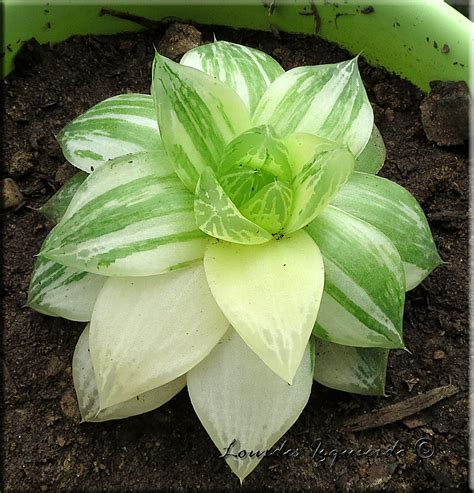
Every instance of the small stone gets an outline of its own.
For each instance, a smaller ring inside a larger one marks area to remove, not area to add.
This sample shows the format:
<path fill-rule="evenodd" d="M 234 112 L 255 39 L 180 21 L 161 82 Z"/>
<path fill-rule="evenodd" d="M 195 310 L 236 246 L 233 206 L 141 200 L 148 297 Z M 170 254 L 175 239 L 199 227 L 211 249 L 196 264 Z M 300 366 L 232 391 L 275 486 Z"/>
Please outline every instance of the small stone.
<path fill-rule="evenodd" d="M 414 416 L 410 416 L 402 420 L 403 424 L 408 428 L 410 429 L 414 429 L 426 425 L 425 421 L 418 417 Z"/>
<path fill-rule="evenodd" d="M 14 178 L 18 178 L 22 176 L 26 175 L 32 171 L 34 167 L 33 158 L 32 153 L 26 151 L 20 150 L 13 155 L 10 161 L 6 161 L 6 170 L 9 175 Z"/>
<path fill-rule="evenodd" d="M 167 30 L 158 44 L 158 52 L 162 55 L 177 61 L 188 51 L 202 44 L 202 37 L 201 32 L 191 25 L 180 23 L 173 23 Z"/>
<path fill-rule="evenodd" d="M 69 388 L 62 396 L 60 402 L 60 406 L 62 411 L 64 415 L 76 421 L 80 421 L 80 415 L 76 399 L 74 392 Z"/>
<path fill-rule="evenodd" d="M 57 375 L 63 371 L 65 369 L 66 365 L 63 361 L 58 358 L 57 356 L 53 355 L 48 362 L 45 374 L 46 377 L 53 377 Z"/>
<path fill-rule="evenodd" d="M 66 442 L 66 440 L 64 436 L 61 435 L 56 438 L 56 444 L 61 448 L 65 446 Z"/>
<path fill-rule="evenodd" d="M 385 111 L 385 115 L 387 119 L 389 122 L 393 122 L 395 117 L 395 113 L 394 112 L 391 108 L 387 108 Z"/>
<path fill-rule="evenodd" d="M 469 90 L 465 81 L 430 81 L 431 92 L 425 97 L 420 106 L 422 122 L 426 137 L 431 141 L 439 145 L 461 145 L 469 138 L 469 113 L 470 99 Z"/>
<path fill-rule="evenodd" d="M 2 179 L 2 210 L 11 208 L 19 206 L 23 201 L 23 196 L 17 185 L 14 180 L 10 178 Z"/>
<path fill-rule="evenodd" d="M 64 162 L 57 170 L 54 177 L 54 180 L 57 184 L 61 186 L 70 178 L 77 172 L 77 169 L 67 162 Z"/>
<path fill-rule="evenodd" d="M 433 359 L 438 360 L 444 359 L 446 357 L 446 353 L 445 352 L 441 350 L 436 350 L 433 355 Z"/>

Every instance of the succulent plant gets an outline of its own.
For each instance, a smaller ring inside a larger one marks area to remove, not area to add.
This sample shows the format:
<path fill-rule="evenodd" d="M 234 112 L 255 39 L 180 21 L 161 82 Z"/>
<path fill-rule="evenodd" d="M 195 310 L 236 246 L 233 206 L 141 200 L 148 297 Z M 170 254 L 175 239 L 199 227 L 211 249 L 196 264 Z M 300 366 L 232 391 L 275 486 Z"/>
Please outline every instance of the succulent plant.
<path fill-rule="evenodd" d="M 336 64 L 300 67 L 285 72 L 275 60 L 260 51 L 226 42 L 215 42 L 190 50 L 178 64 L 156 53 L 153 68 L 151 95 L 123 94 L 101 102 L 67 125 L 57 137 L 66 159 L 81 170 L 41 209 L 56 224 L 46 239 L 37 258 L 29 293 L 29 306 L 42 313 L 88 323 L 78 341 L 73 360 L 74 382 L 83 421 L 105 421 L 143 413 L 161 406 L 186 386 L 197 416 L 233 471 L 242 481 L 298 418 L 309 398 L 313 379 L 331 388 L 363 394 L 383 394 L 389 348 L 403 348 L 402 323 L 405 292 L 417 286 L 440 262 L 426 218 L 414 197 L 402 187 L 376 175 L 385 161 L 385 148 L 354 59 Z M 241 454 L 224 454 L 232 442 Z"/>

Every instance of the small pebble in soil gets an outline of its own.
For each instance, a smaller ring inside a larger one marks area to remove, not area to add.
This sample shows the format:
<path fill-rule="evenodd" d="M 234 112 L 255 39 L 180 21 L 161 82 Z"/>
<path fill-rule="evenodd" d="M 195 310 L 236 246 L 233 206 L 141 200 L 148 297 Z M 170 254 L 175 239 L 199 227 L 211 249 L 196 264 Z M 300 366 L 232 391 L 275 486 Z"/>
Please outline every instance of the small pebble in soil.
<path fill-rule="evenodd" d="M 15 153 L 10 160 L 6 161 L 6 173 L 13 178 L 18 178 L 28 174 L 32 171 L 34 167 L 33 158 L 33 154 L 24 150 L 20 150 Z"/>
<path fill-rule="evenodd" d="M 438 360 L 444 359 L 446 356 L 445 352 L 441 350 L 436 350 L 433 355 L 433 359 Z"/>
<path fill-rule="evenodd" d="M 424 99 L 420 105 L 423 127 L 428 140 L 434 142 L 439 145 L 462 145 L 467 139 L 469 135 L 469 111 L 470 99 L 468 87 L 464 81 L 430 81 L 431 91 Z"/>
<path fill-rule="evenodd" d="M 2 210 L 17 207 L 23 202 L 23 196 L 17 185 L 14 180 L 10 178 L 2 179 L 1 188 L 2 186 L 2 197 L 1 206 Z"/>
<path fill-rule="evenodd" d="M 80 420 L 80 415 L 75 396 L 73 389 L 68 389 L 62 396 L 60 402 L 60 406 L 63 413 L 67 417 L 72 419 L 77 422 L 81 421 Z"/>
<path fill-rule="evenodd" d="M 189 50 L 202 44 L 202 37 L 201 32 L 191 25 L 179 23 L 174 23 L 168 28 L 163 37 L 158 44 L 158 52 L 167 57 L 176 61 L 177 61 Z"/>

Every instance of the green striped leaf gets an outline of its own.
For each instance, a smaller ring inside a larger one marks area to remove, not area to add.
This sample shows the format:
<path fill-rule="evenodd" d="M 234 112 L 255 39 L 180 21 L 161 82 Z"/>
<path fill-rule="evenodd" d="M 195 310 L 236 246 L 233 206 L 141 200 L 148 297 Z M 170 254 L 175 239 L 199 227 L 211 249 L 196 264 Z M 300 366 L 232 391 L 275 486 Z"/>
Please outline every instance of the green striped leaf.
<path fill-rule="evenodd" d="M 92 364 L 89 346 L 89 325 L 87 325 L 79 338 L 75 348 L 72 364 L 72 374 L 82 421 L 97 422 L 120 419 L 145 413 L 155 409 L 166 403 L 186 386 L 186 379 L 184 375 L 164 385 L 133 397 L 133 398 L 104 409 L 100 411 L 100 405 L 94 370 Z"/>
<path fill-rule="evenodd" d="M 377 348 L 362 348 L 339 345 L 315 337 L 315 359 L 314 380 L 327 387 L 346 392 L 368 395 L 384 395 L 387 364 L 389 350 Z"/>
<path fill-rule="evenodd" d="M 399 348 L 404 347 L 402 334 L 405 282 L 401 259 L 393 243 L 382 233 L 372 226 L 330 205 L 305 229 L 319 247 L 324 258 L 325 284 L 324 292 L 313 335 L 329 341 L 343 345 L 364 347 Z"/>
<path fill-rule="evenodd" d="M 395 183 L 386 179 L 368 174 L 356 172 L 352 175 L 347 183 L 335 197 L 332 203 L 339 208 L 373 225 L 385 234 L 397 248 L 402 259 L 405 272 L 407 290 L 413 289 L 428 276 L 430 272 L 442 263 L 437 251 L 426 217 L 417 201 L 407 190 Z"/>
<path fill-rule="evenodd" d="M 75 321 L 90 321 L 92 314 L 93 308 L 98 295 L 105 281 L 106 277 L 75 270 L 42 257 L 38 255 L 30 283 L 28 298 L 28 306 L 41 313 L 51 316 L 60 317 Z"/>
<path fill-rule="evenodd" d="M 347 144 L 352 153 L 357 156 L 362 152 L 370 137 L 373 125 L 373 112 L 358 71 L 357 58 L 347 61 L 334 64 L 294 68 L 282 75 L 272 83 L 261 99 L 255 111 L 254 124 L 271 124 L 279 134 L 284 136 L 294 132 L 308 132 L 341 143 Z"/>
<path fill-rule="evenodd" d="M 312 356 L 313 348 L 308 344 L 291 386 L 273 373 L 247 345 L 234 330 L 229 330 L 207 358 L 188 373 L 188 390 L 193 407 L 201 422 L 222 456 L 228 451 L 225 460 L 241 482 L 250 474 L 267 452 L 271 455 L 271 448 L 295 422 L 307 404 L 311 391 L 314 362 Z M 245 457 L 234 457 L 242 450 L 246 451 Z"/>
<path fill-rule="evenodd" d="M 52 231 L 42 249 L 41 254 L 52 260 L 76 269 L 109 276 L 137 276 L 158 274 L 178 268 L 201 259 L 208 239 L 196 226 L 193 209 L 193 196 L 183 186 L 168 163 L 164 152 L 129 155 L 110 161 L 88 177 L 78 190 L 62 220 Z"/>
<path fill-rule="evenodd" d="M 176 172 L 188 189 L 194 192 L 199 176 L 205 168 L 216 169 L 226 144 L 239 134 L 250 127 L 250 117 L 247 109 L 238 95 L 228 86 L 201 71 L 175 63 L 156 53 L 153 68 L 153 79 L 152 90 L 156 104 L 159 125 L 164 146 L 175 168 Z"/>
<path fill-rule="evenodd" d="M 241 167 L 251 168 L 256 172 L 264 172 L 269 174 L 278 179 L 289 182 L 292 178 L 292 170 L 289 161 L 288 151 L 283 140 L 279 138 L 272 127 L 268 125 L 260 125 L 262 126 L 252 128 L 244 132 L 231 141 L 225 148 L 218 167 L 218 176 L 221 177 Z"/>
<path fill-rule="evenodd" d="M 293 189 L 288 185 L 281 181 L 276 180 L 267 185 L 258 192 L 248 201 L 239 208 L 243 215 L 263 228 L 270 233 L 275 234 L 280 231 L 289 219 L 293 196 Z"/>
<path fill-rule="evenodd" d="M 356 160 L 355 165 L 355 170 L 358 171 L 368 173 L 375 174 L 384 166 L 386 155 L 386 148 L 382 137 L 378 129 L 374 124 L 370 138 L 365 147 Z"/>
<path fill-rule="evenodd" d="M 181 64 L 198 69 L 214 77 L 232 88 L 241 98 L 252 114 L 260 99 L 270 84 L 279 76 L 284 73 L 283 68 L 270 56 L 258 50 L 224 41 L 217 41 L 209 44 L 202 45 L 187 52 L 181 60 Z"/>
<path fill-rule="evenodd" d="M 42 214 L 52 221 L 56 223 L 60 221 L 66 211 L 69 204 L 80 186 L 88 175 L 84 172 L 80 171 L 70 178 L 39 210 Z"/>
<path fill-rule="evenodd" d="M 310 222 L 323 210 L 349 177 L 354 167 L 354 158 L 347 148 L 325 139 L 306 133 L 296 133 L 289 135 L 285 142 L 288 148 L 290 159 L 295 177 L 293 181 L 294 196 L 291 215 L 288 223 L 284 230 L 290 233 L 303 227 Z"/>
<path fill-rule="evenodd" d="M 211 242 L 207 247 L 204 258 L 204 264 L 210 288 L 215 299 L 229 321 L 242 338 L 267 366 L 283 379 L 291 383 L 302 358 L 315 322 L 323 289 L 324 279 L 324 269 L 323 262 L 319 249 L 304 231 L 299 231 L 291 235 L 260 245 L 241 245 L 225 242 Z"/>
<path fill-rule="evenodd" d="M 136 278 L 109 278 L 100 293 L 95 306 L 90 327 L 90 347 L 92 362 L 95 372 L 101 410 L 119 403 L 168 383 L 183 375 L 206 357 L 228 329 L 230 325 L 216 303 L 209 289 L 203 267 L 201 263 L 169 274 Z"/>
<path fill-rule="evenodd" d="M 211 170 L 204 170 L 197 185 L 194 206 L 196 224 L 201 230 L 211 236 L 234 243 L 249 244 L 258 244 L 266 242 L 272 239 L 272 235 L 263 228 L 246 218 L 242 214 L 228 196 L 222 187 L 219 183 Z"/>
<path fill-rule="evenodd" d="M 147 151 L 153 152 L 162 148 L 161 140 L 156 119 L 156 113 L 152 96 L 143 94 L 122 94 L 105 100 L 91 108 L 70 123 L 58 134 L 57 139 L 67 160 L 76 167 L 89 173 L 98 168 L 110 159 L 132 153 Z"/>

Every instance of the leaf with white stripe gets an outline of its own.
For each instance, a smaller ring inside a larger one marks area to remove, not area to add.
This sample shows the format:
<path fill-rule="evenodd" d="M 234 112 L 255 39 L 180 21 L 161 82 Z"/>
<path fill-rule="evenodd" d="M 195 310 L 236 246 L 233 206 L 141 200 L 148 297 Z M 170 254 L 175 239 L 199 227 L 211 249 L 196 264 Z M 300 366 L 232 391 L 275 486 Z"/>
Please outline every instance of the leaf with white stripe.
<path fill-rule="evenodd" d="M 389 350 L 378 348 L 364 348 L 345 346 L 329 342 L 316 337 L 314 380 L 327 387 L 346 392 L 368 395 L 384 395 L 386 373 Z"/>
<path fill-rule="evenodd" d="M 299 365 L 316 319 L 323 289 L 324 279 L 324 266 L 320 251 L 310 237 L 302 230 L 291 235 L 260 245 L 239 245 L 234 243 L 220 242 L 209 243 L 204 256 L 204 264 L 209 285 L 214 297 L 231 324 L 253 351 L 280 377 L 291 383 Z"/>
<path fill-rule="evenodd" d="M 164 385 L 138 395 L 129 400 L 119 403 L 100 411 L 100 406 L 94 370 L 92 364 L 89 347 L 89 325 L 87 325 L 79 338 L 75 348 L 72 364 L 72 375 L 82 420 L 90 422 L 100 422 L 125 418 L 145 413 L 160 407 L 181 391 L 186 385 L 186 379 L 185 374 Z"/>
<path fill-rule="evenodd" d="M 157 53 L 154 61 L 152 90 L 155 100 L 163 144 L 172 162 L 176 172 L 188 189 L 194 192 L 199 176 L 205 168 L 216 169 L 226 144 L 236 136 L 250 127 L 250 115 L 243 102 L 233 89 L 201 71 L 175 63 Z"/>
<path fill-rule="evenodd" d="M 188 390 L 193 407 L 201 422 L 222 456 L 228 452 L 225 460 L 241 482 L 250 474 L 267 452 L 271 455 L 273 446 L 295 422 L 305 407 L 309 398 L 312 385 L 313 365 L 313 349 L 309 343 L 291 386 L 273 373 L 247 345 L 234 330 L 229 330 L 207 358 L 188 373 Z M 241 449 L 247 452 L 245 458 L 234 457 Z"/>
<path fill-rule="evenodd" d="M 303 227 L 314 219 L 327 205 L 333 197 L 347 180 L 354 169 L 354 157 L 346 147 L 331 141 L 306 133 L 296 133 L 288 136 L 285 142 L 287 146 L 294 175 L 293 185 L 294 195 L 291 216 L 284 230 L 290 233 Z"/>
<path fill-rule="evenodd" d="M 406 290 L 413 289 L 430 274 L 432 270 L 439 266 L 443 262 L 438 254 L 425 214 L 416 200 L 406 189 L 391 181 L 377 176 L 357 172 L 352 175 L 347 183 L 335 197 L 332 203 L 339 208 L 373 225 L 385 234 L 396 246 L 402 259 L 406 278 Z"/>
<path fill-rule="evenodd" d="M 174 380 L 185 373 L 206 357 L 228 329 L 230 324 L 217 305 L 209 289 L 203 267 L 201 263 L 194 266 L 164 275 L 135 278 L 109 278 L 97 299 L 90 326 L 90 347 L 92 362 L 95 372 L 101 408 L 105 408 L 130 399 Z"/>
<path fill-rule="evenodd" d="M 87 177 L 87 173 L 80 171 L 71 177 L 39 210 L 45 216 L 52 221 L 56 223 L 60 221 L 67 209 L 72 199 L 80 186 Z"/>
<path fill-rule="evenodd" d="M 209 44 L 202 45 L 187 52 L 181 60 L 181 64 L 198 69 L 214 77 L 232 88 L 241 98 L 252 114 L 260 99 L 270 84 L 285 71 L 276 60 L 261 51 L 248 47 L 224 41 L 217 41 Z"/>
<path fill-rule="evenodd" d="M 165 155 L 162 151 L 155 153 L 142 153 L 126 156 L 112 160 L 90 175 L 78 190 L 60 223 L 50 233 L 41 252 L 47 258 L 76 269 L 109 276 L 137 276 L 159 274 L 198 261 L 202 258 L 207 238 L 196 226 L 193 208 L 193 196 L 184 187 L 168 163 Z"/>
<path fill-rule="evenodd" d="M 351 60 L 335 64 L 301 67 L 294 68 L 282 75 L 272 83 L 261 99 L 254 115 L 254 124 L 271 124 L 280 135 L 284 136 L 294 132 L 302 132 L 311 133 L 341 143 L 347 144 L 352 153 L 357 156 L 362 152 L 370 137 L 373 125 L 373 112 L 358 70 L 357 57 Z"/>
<path fill-rule="evenodd" d="M 47 259 L 38 255 L 30 283 L 28 298 L 28 306 L 39 312 L 50 316 L 59 317 L 75 321 L 90 321 L 95 302 L 100 291 L 107 278 L 103 276 L 78 271 Z"/>
<path fill-rule="evenodd" d="M 404 347 L 402 336 L 403 314 L 405 294 L 405 281 L 402 263 L 397 250 L 391 241 L 382 233 L 371 225 L 332 206 L 328 206 L 305 230 L 313 239 L 320 249 L 324 259 L 325 285 L 314 333 L 317 337 L 343 345 L 365 347 L 400 348 Z"/>
<path fill-rule="evenodd" d="M 386 150 L 384 142 L 379 130 L 374 124 L 370 138 L 365 147 L 356 160 L 355 165 L 355 170 L 358 171 L 367 173 L 376 174 L 384 166 L 386 155 Z"/>
<path fill-rule="evenodd" d="M 272 239 L 272 235 L 262 227 L 244 217 L 237 207 L 230 199 L 220 184 L 211 170 L 204 170 L 197 185 L 194 206 L 196 224 L 205 233 L 213 237 L 225 240 L 229 242 L 245 244 L 260 244 L 268 241 Z"/>
<path fill-rule="evenodd" d="M 75 166 L 89 173 L 102 165 L 110 159 L 128 154 L 146 151 L 153 152 L 162 148 L 161 140 L 156 119 L 156 113 L 152 96 L 143 94 L 122 94 L 105 100 L 94 106 L 71 122 L 58 134 L 57 139 L 67 160 Z"/>

